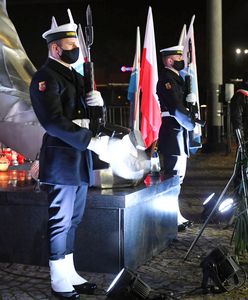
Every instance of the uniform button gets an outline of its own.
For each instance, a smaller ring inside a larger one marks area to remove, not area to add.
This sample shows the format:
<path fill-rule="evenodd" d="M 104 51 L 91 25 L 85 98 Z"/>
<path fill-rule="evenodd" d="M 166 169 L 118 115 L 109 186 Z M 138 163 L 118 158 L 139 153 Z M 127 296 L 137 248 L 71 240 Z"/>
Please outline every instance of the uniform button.
<path fill-rule="evenodd" d="M 78 110 L 79 115 L 81 112 L 81 110 Z"/>

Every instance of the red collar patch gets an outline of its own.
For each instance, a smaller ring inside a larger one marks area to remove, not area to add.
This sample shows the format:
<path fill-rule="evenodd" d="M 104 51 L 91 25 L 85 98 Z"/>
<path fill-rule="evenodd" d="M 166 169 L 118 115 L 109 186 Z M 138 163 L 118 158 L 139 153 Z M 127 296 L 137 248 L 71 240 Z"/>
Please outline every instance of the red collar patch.
<path fill-rule="evenodd" d="M 44 92 L 46 89 L 46 82 L 44 81 L 40 82 L 39 83 L 39 91 Z"/>
<path fill-rule="evenodd" d="M 170 83 L 168 82 L 166 83 L 165 84 L 165 88 L 168 90 L 170 90 L 172 87 Z"/>

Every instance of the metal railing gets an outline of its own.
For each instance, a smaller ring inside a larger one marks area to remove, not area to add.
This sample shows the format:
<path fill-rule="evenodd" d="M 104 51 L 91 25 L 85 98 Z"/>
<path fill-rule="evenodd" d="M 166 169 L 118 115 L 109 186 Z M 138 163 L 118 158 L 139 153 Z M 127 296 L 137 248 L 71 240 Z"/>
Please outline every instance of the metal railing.
<path fill-rule="evenodd" d="M 106 114 L 107 112 L 106 118 L 107 122 L 113 124 L 119 125 L 130 128 L 130 110 L 129 106 L 107 106 L 106 109 Z"/>

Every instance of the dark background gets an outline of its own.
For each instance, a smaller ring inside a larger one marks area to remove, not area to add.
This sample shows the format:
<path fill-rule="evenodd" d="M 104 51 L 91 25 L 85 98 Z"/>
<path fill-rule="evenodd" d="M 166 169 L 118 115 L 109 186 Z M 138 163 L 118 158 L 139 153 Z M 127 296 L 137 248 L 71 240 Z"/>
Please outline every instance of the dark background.
<path fill-rule="evenodd" d="M 67 8 L 71 9 L 75 22 L 80 23 L 84 27 L 86 22 L 85 13 L 87 5 L 90 4 L 92 9 L 94 30 L 94 43 L 92 47 L 91 55 L 95 65 L 95 78 L 97 83 L 119 82 L 128 83 L 130 76 L 129 72 L 124 73 L 120 71 L 121 66 L 131 66 L 134 58 L 136 34 L 136 27 L 140 25 L 141 41 L 141 48 L 143 45 L 148 8 L 152 6 L 159 70 L 161 66 L 159 49 L 177 45 L 184 22 L 188 27 L 192 16 L 196 15 L 194 26 L 195 35 L 198 76 L 200 94 L 204 100 L 207 75 L 207 51 L 206 0 L 171 1 L 167 0 L 125 0 L 121 1 L 107 0 L 90 0 L 86 1 L 80 0 L 45 0 L 41 1 L 35 0 L 7 0 L 7 9 L 10 18 L 14 24 L 24 47 L 30 59 L 38 69 L 46 59 L 47 55 L 46 41 L 41 38 L 42 33 L 50 28 L 51 18 L 54 15 L 59 25 L 69 22 L 67 15 Z M 223 0 L 223 68 L 224 82 L 228 82 L 232 78 L 240 77 L 242 72 L 247 68 L 248 55 L 241 54 L 238 58 L 235 52 L 235 47 L 248 48 L 247 38 L 248 34 L 248 0 Z"/>

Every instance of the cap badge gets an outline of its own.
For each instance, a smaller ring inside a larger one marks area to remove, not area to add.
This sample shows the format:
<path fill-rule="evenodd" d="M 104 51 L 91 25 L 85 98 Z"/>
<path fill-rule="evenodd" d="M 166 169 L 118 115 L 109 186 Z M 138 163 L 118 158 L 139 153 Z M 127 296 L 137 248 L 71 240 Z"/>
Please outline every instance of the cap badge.
<path fill-rule="evenodd" d="M 71 32 L 66 32 L 66 36 L 72 36 L 72 37 L 76 36 L 76 32 L 74 31 L 69 31 Z"/>

